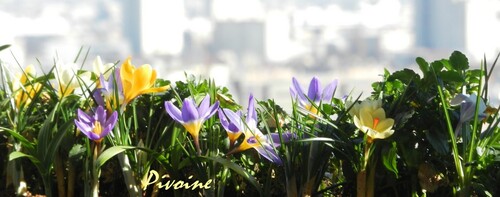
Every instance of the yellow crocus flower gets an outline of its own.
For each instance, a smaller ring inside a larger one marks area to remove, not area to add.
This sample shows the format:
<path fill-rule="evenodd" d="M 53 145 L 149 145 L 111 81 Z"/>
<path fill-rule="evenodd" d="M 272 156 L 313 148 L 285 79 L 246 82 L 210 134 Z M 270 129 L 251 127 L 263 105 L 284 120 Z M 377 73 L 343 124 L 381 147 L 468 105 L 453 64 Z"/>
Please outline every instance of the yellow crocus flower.
<path fill-rule="evenodd" d="M 381 107 L 382 103 L 381 100 L 377 100 L 373 101 L 369 100 L 365 100 L 360 104 L 356 103 L 352 108 L 349 113 L 354 116 L 354 124 L 363 132 L 367 135 L 370 142 L 375 139 L 384 139 L 392 135 L 395 132 L 392 128 L 394 124 L 394 119 L 386 117 L 385 110 Z"/>
<path fill-rule="evenodd" d="M 151 93 L 156 93 L 166 91 L 169 87 L 168 85 L 160 87 L 153 87 L 156 80 L 157 75 L 156 71 L 152 69 L 150 65 L 145 64 L 137 68 L 133 65 L 129 56 L 122 65 L 120 69 L 120 75 L 123 87 L 124 99 L 122 106 L 126 105 L 139 95 Z"/>
<path fill-rule="evenodd" d="M 33 79 L 34 76 L 36 76 L 36 71 L 33 66 L 34 65 L 29 65 L 24 69 L 24 73 L 20 74 L 16 74 L 17 81 L 14 81 L 13 86 L 14 91 L 15 89 L 14 98 L 16 107 L 18 110 L 21 106 L 23 104 L 27 105 L 31 103 L 31 101 L 39 90 L 41 89 L 42 85 L 39 83 L 32 84 L 28 82 Z"/>

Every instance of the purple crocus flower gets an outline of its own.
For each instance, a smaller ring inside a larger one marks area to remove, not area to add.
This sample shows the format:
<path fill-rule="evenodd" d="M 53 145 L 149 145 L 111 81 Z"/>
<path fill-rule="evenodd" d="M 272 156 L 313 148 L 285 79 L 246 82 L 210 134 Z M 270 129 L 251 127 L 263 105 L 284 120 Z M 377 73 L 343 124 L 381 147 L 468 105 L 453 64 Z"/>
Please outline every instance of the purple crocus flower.
<path fill-rule="evenodd" d="M 290 93 L 294 98 L 298 99 L 300 106 L 315 115 L 318 114 L 318 109 L 310 102 L 314 102 L 315 105 L 319 105 L 322 100 L 328 103 L 331 102 L 333 96 L 337 86 L 339 80 L 335 80 L 324 88 L 321 93 L 321 86 L 319 81 L 317 77 L 313 77 L 309 85 L 308 92 L 309 93 L 305 94 L 295 77 L 293 77 L 292 80 L 293 85 L 290 89 Z"/>
<path fill-rule="evenodd" d="M 190 133 L 193 138 L 198 154 L 201 154 L 198 137 L 199 137 L 199 132 L 201 128 L 203 123 L 213 115 L 217 110 L 219 106 L 219 102 L 217 101 L 212 105 L 210 107 L 210 97 L 208 94 L 202 101 L 197 108 L 193 98 L 185 98 L 183 104 L 182 111 L 177 108 L 171 101 L 166 101 L 165 104 L 166 112 L 175 120 L 183 125 L 186 130 Z"/>
<path fill-rule="evenodd" d="M 281 166 L 282 162 L 274 148 L 281 146 L 280 133 L 272 133 L 268 136 L 263 134 L 257 127 L 257 115 L 254 104 L 254 99 L 252 95 L 250 95 L 248 110 L 248 113 L 246 117 L 246 124 L 240 124 L 241 116 L 239 117 L 234 116 L 232 117 L 228 116 L 234 125 L 238 125 L 239 129 L 245 136 L 244 140 L 235 148 L 228 153 L 228 155 L 238 152 L 246 150 L 252 148 L 256 150 L 259 154 L 268 160 Z M 282 142 L 287 142 L 291 140 L 295 135 L 288 132 L 281 135 Z"/>
<path fill-rule="evenodd" d="M 124 97 L 121 77 L 120 76 L 120 72 L 119 68 L 117 69 L 116 69 L 114 74 L 110 75 L 109 79 L 105 81 L 105 77 L 101 74 L 99 78 L 100 82 L 100 88 L 95 92 L 94 93 L 94 97 L 96 101 L 99 105 L 106 105 L 107 109 L 110 110 L 118 108 L 118 107 L 122 102 L 123 104 Z M 104 100 L 102 99 L 101 94 L 104 96 Z M 118 98 L 116 98 L 116 93 L 118 93 Z"/>
<path fill-rule="evenodd" d="M 230 142 L 231 149 L 235 142 L 243 132 L 246 128 L 247 125 L 256 125 L 257 115 L 255 111 L 254 104 L 254 100 L 253 95 L 250 94 L 248 110 L 247 108 L 248 113 L 246 117 L 246 123 L 242 121 L 243 116 L 241 111 L 234 112 L 228 109 L 219 109 L 219 118 L 222 125 L 225 129 L 228 135 Z"/>
<path fill-rule="evenodd" d="M 227 133 L 228 137 L 230 141 L 230 147 L 231 149 L 234 145 L 236 140 L 240 137 L 245 126 L 241 118 L 242 116 L 242 112 L 240 111 L 234 112 L 228 109 L 220 109 L 219 108 L 218 113 L 222 127 L 223 126 Z"/>
<path fill-rule="evenodd" d="M 108 118 L 106 111 L 102 106 L 98 106 L 95 110 L 94 114 L 88 114 L 79 109 L 77 111 L 77 119 L 74 120 L 75 124 L 80 131 L 84 134 L 90 139 L 96 142 L 96 143 L 100 143 L 105 136 L 110 133 L 110 132 L 114 127 L 117 121 L 117 113 L 116 111 L 111 114 Z"/>

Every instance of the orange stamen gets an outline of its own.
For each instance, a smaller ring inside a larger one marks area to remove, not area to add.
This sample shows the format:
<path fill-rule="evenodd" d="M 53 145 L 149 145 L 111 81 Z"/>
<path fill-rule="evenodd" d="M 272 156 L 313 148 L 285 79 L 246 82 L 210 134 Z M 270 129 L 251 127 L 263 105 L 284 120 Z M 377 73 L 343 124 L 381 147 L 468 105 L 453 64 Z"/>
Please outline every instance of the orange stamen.
<path fill-rule="evenodd" d="M 373 121 L 373 129 L 377 129 L 376 128 L 379 123 L 380 119 L 378 118 L 374 118 Z"/>

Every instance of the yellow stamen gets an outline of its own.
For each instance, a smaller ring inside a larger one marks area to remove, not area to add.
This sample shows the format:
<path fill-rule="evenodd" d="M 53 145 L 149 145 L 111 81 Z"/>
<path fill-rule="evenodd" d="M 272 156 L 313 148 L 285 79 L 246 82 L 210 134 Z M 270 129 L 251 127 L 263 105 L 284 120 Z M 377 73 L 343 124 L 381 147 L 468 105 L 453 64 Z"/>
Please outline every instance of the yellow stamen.
<path fill-rule="evenodd" d="M 98 135 L 100 135 L 102 131 L 102 129 L 101 125 L 99 121 L 95 121 L 94 126 L 93 133 L 94 133 Z"/>

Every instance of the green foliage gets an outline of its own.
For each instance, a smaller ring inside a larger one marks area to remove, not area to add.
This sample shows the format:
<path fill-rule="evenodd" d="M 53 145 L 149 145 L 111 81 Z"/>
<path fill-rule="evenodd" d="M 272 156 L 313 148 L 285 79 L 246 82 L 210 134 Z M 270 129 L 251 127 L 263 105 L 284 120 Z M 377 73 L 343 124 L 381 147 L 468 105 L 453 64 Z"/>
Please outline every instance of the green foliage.
<path fill-rule="evenodd" d="M 358 174 L 367 167 L 373 169 L 377 181 L 373 184 L 377 195 L 388 196 L 496 195 L 500 193 L 496 185 L 500 179 L 500 153 L 499 114 L 487 99 L 488 82 L 496 63 L 488 67 L 484 59 L 481 67 L 474 67 L 463 53 L 455 51 L 446 59 L 428 61 L 420 57 L 415 60 L 419 70 L 405 69 L 392 72 L 384 70 L 381 80 L 372 84 L 371 99 L 381 99 L 386 117 L 394 119 L 393 134 L 385 139 L 371 139 L 354 124 L 353 105 L 346 102 L 359 103 L 361 96 L 349 95 L 347 99 L 333 98 L 328 101 L 315 102 L 311 100 L 308 110 L 292 97 L 292 108 L 284 108 L 271 99 L 257 101 L 257 128 L 268 138 L 273 134 L 280 134 L 279 145 L 272 148 L 284 163 L 279 165 L 270 162 L 253 149 L 227 154 L 235 148 L 229 144 L 228 136 L 216 114 L 203 123 L 199 136 L 202 153 L 198 154 L 191 135 L 165 111 L 165 101 L 171 101 L 180 108 L 184 99 L 192 97 L 198 105 L 206 95 L 210 95 L 211 103 L 220 102 L 220 108 L 245 111 L 246 106 L 236 102 L 228 88 L 219 86 L 213 81 L 186 74 L 186 80 L 173 82 L 166 79 L 156 79 L 155 87 L 171 85 L 167 91 L 139 96 L 122 109 L 118 109 L 118 122 L 112 132 L 97 145 L 73 126 L 77 109 L 89 112 L 98 104 L 87 94 L 72 93 L 62 99 L 54 87 L 55 75 L 51 72 L 31 78 L 18 89 L 14 89 L 15 79 L 3 64 L 1 68 L 2 84 L 0 94 L 0 137 L 6 141 L 1 150 L 15 170 L 1 176 L 18 183 L 23 173 L 31 192 L 61 197 L 61 188 L 88 195 L 95 177 L 100 185 L 100 195 L 219 196 L 352 196 L 356 195 Z M 477 98 L 472 120 L 461 120 L 461 106 L 451 106 L 450 101 L 461 93 L 478 95 L 488 105 L 487 113 L 480 112 Z M 193 181 L 205 182 L 211 179 L 210 189 L 190 190 L 186 189 L 168 190 L 154 184 L 143 185 L 148 179 L 151 171 L 157 171 L 163 185 L 169 180 Z M 16 94 L 27 92 L 28 86 L 41 83 L 41 90 L 30 96 L 30 101 L 16 106 Z M 96 91 L 96 81 L 87 82 L 75 77 L 85 93 Z M 82 47 L 75 60 L 83 65 L 89 63 Z M 283 133 L 291 133 L 295 138 L 284 144 Z M 120 188 L 137 187 L 141 192 L 134 194 Z M 242 134 L 235 145 L 240 145 L 246 138 Z M 5 186 L 0 184 L 0 192 L 9 191 Z M 102 152 L 94 153 L 95 146 L 102 148 Z M 75 73 L 83 74 L 84 70 L 79 69 Z M 0 51 L 10 46 L 2 45 Z M 436 188 L 426 188 L 431 184 Z M 92 79 L 97 80 L 95 72 Z M 120 67 L 115 63 L 114 69 Z M 12 188 L 15 184 L 6 186 Z"/>

